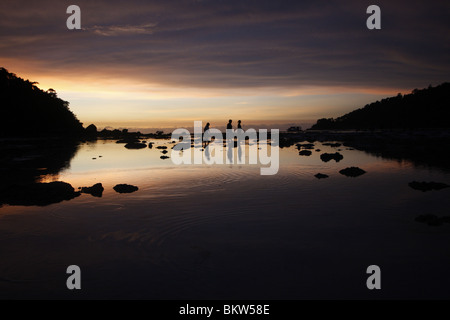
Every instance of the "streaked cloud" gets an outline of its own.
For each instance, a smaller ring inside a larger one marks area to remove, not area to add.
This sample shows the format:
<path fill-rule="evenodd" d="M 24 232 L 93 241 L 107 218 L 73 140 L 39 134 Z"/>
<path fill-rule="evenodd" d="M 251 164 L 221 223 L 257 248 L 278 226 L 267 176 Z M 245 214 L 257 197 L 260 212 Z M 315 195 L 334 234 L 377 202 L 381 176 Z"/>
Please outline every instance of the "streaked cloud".
<path fill-rule="evenodd" d="M 306 1 L 214 0 L 134 1 L 102 0 L 96 1 L 80 0 L 76 3 L 81 9 L 83 31 L 69 31 L 66 27 L 66 8 L 73 2 L 46 0 L 35 2 L 20 0 L 3 0 L 0 4 L 0 65 L 49 87 L 54 87 L 72 101 L 71 107 L 89 121 L 96 121 L 108 104 L 127 103 L 135 106 L 136 113 L 147 109 L 159 117 L 174 104 L 184 118 L 209 112 L 203 107 L 216 105 L 236 113 L 266 112 L 261 118 L 334 116 L 387 94 L 396 93 L 449 81 L 450 67 L 449 55 L 450 27 L 448 20 L 450 1 L 435 1 L 395 2 L 383 0 L 377 2 L 382 11 L 382 30 L 370 31 L 365 27 L 367 3 L 355 0 Z M 173 117 L 173 112 L 166 111 L 167 118 Z M 211 116 L 219 116 L 220 112 L 211 111 Z"/>
<path fill-rule="evenodd" d="M 94 33 L 98 35 L 105 36 L 120 36 L 124 35 L 143 34 L 153 34 L 158 23 L 149 23 L 151 24 L 133 25 L 123 25 L 101 26 L 95 26 L 91 27 L 83 28 L 83 30 Z"/>

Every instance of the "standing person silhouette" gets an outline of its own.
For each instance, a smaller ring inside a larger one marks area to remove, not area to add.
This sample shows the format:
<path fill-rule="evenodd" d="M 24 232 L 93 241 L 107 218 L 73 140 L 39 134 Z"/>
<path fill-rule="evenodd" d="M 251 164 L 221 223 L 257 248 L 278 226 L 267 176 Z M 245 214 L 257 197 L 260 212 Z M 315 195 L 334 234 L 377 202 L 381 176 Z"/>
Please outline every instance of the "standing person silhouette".
<path fill-rule="evenodd" d="M 232 120 L 230 119 L 227 125 L 227 131 L 229 129 L 233 129 L 232 124 Z"/>
<path fill-rule="evenodd" d="M 242 141 L 238 138 L 237 140 L 237 144 L 238 148 L 239 160 L 241 157 L 242 152 L 241 148 L 241 145 Z M 243 130 L 241 124 L 241 120 L 238 120 L 238 124 L 237 127 L 236 132 L 239 133 L 239 134 L 243 132 Z M 245 145 L 245 140 L 244 143 Z M 236 147 L 236 144 L 235 145 Z"/>
<path fill-rule="evenodd" d="M 210 123 L 208 122 L 204 128 L 203 133 L 202 141 L 205 148 L 206 147 L 208 143 L 209 145 L 209 131 L 207 134 L 207 132 L 210 128 Z M 205 135 L 206 132 L 206 137 Z"/>

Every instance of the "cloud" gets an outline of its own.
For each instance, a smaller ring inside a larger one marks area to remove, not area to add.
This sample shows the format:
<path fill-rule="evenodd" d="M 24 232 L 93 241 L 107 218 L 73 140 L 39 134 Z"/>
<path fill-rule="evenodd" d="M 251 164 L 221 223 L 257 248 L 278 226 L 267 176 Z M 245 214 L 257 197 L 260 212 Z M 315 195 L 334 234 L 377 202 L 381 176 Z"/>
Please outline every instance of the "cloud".
<path fill-rule="evenodd" d="M 147 23 L 149 24 L 133 25 L 123 25 L 101 26 L 96 26 L 83 28 L 83 30 L 94 33 L 98 35 L 105 36 L 122 36 L 137 34 L 153 34 L 158 23 Z"/>
<path fill-rule="evenodd" d="M 82 14 L 82 26 L 86 32 L 71 32 L 65 27 L 66 9 L 70 2 L 44 0 L 38 4 L 25 5 L 18 0 L 3 0 L 0 5 L 0 59 L 30 65 L 44 73 L 81 78 L 86 75 L 100 80 L 112 78 L 129 79 L 151 87 L 155 85 L 188 88 L 264 88 L 277 87 L 296 88 L 304 86 L 323 87 L 420 87 L 449 80 L 450 68 L 448 57 L 450 38 L 450 28 L 446 13 L 450 8 L 449 2 L 414 1 L 414 5 L 378 0 L 382 11 L 382 30 L 370 31 L 365 27 L 367 5 L 359 1 L 305 1 L 215 0 L 193 1 L 188 0 L 168 1 L 78 1 Z"/>

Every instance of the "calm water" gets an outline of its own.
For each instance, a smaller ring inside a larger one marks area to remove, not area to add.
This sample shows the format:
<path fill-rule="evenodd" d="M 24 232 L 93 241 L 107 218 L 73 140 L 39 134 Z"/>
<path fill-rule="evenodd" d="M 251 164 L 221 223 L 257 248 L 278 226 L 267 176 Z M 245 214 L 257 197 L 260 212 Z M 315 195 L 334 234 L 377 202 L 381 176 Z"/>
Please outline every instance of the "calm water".
<path fill-rule="evenodd" d="M 314 152 L 310 157 L 299 156 L 296 146 L 280 149 L 280 170 L 275 176 L 260 176 L 260 165 L 173 165 L 170 159 L 162 160 L 158 149 L 127 150 L 122 143 L 100 141 L 81 145 L 67 169 L 54 176 L 43 176 L 41 181 L 66 181 L 76 188 L 101 182 L 105 189 L 102 199 L 85 194 L 75 199 L 43 207 L 3 206 L 0 210 L 0 298 L 63 298 L 234 299 L 363 298 L 450 298 L 450 224 L 434 227 L 413 221 L 417 215 L 430 213 L 440 216 L 450 215 L 450 190 L 420 192 L 407 187 L 410 180 L 450 182 L 450 173 L 415 166 L 411 163 L 385 159 L 342 147 L 343 161 L 323 163 L 319 156 L 324 152 L 336 152 L 336 148 L 314 143 L 322 152 Z M 80 265 L 82 272 L 82 290 L 73 292 L 66 289 L 66 267 L 73 264 Z M 366 268 L 373 264 L 380 266 L 382 274 L 382 290 L 370 291 L 366 288 Z M 340 175 L 337 171 L 350 166 L 358 166 L 368 172 L 354 179 Z M 111 188 L 120 183 L 136 185 L 140 190 L 131 194 L 118 194 Z M 330 178 L 318 180 L 314 177 L 317 172 L 328 174 Z M 156 145 L 172 146 L 169 141 L 155 140 Z"/>

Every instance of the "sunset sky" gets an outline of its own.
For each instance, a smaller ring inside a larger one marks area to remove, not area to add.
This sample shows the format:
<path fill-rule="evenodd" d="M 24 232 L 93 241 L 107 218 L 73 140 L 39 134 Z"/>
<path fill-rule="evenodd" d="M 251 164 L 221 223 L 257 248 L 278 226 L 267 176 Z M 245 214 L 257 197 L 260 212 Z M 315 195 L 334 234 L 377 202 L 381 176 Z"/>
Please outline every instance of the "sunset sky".
<path fill-rule="evenodd" d="M 334 117 L 384 97 L 450 81 L 450 1 L 369 1 L 299 1 L 259 0 L 101 1 L 18 1 L 2 0 L 0 4 L 0 66 L 24 78 L 39 82 L 41 89 L 55 88 L 59 97 L 70 102 L 70 108 L 85 125 L 94 123 L 98 126 L 141 128 L 173 127 L 197 120 L 209 121 L 220 127 L 229 118 L 243 120 L 244 124 L 303 124 L 321 117 Z M 372 3 L 381 7 L 382 30 L 366 29 L 366 9 Z M 81 30 L 67 30 L 66 25 L 66 7 L 76 3 L 81 9 Z"/>

